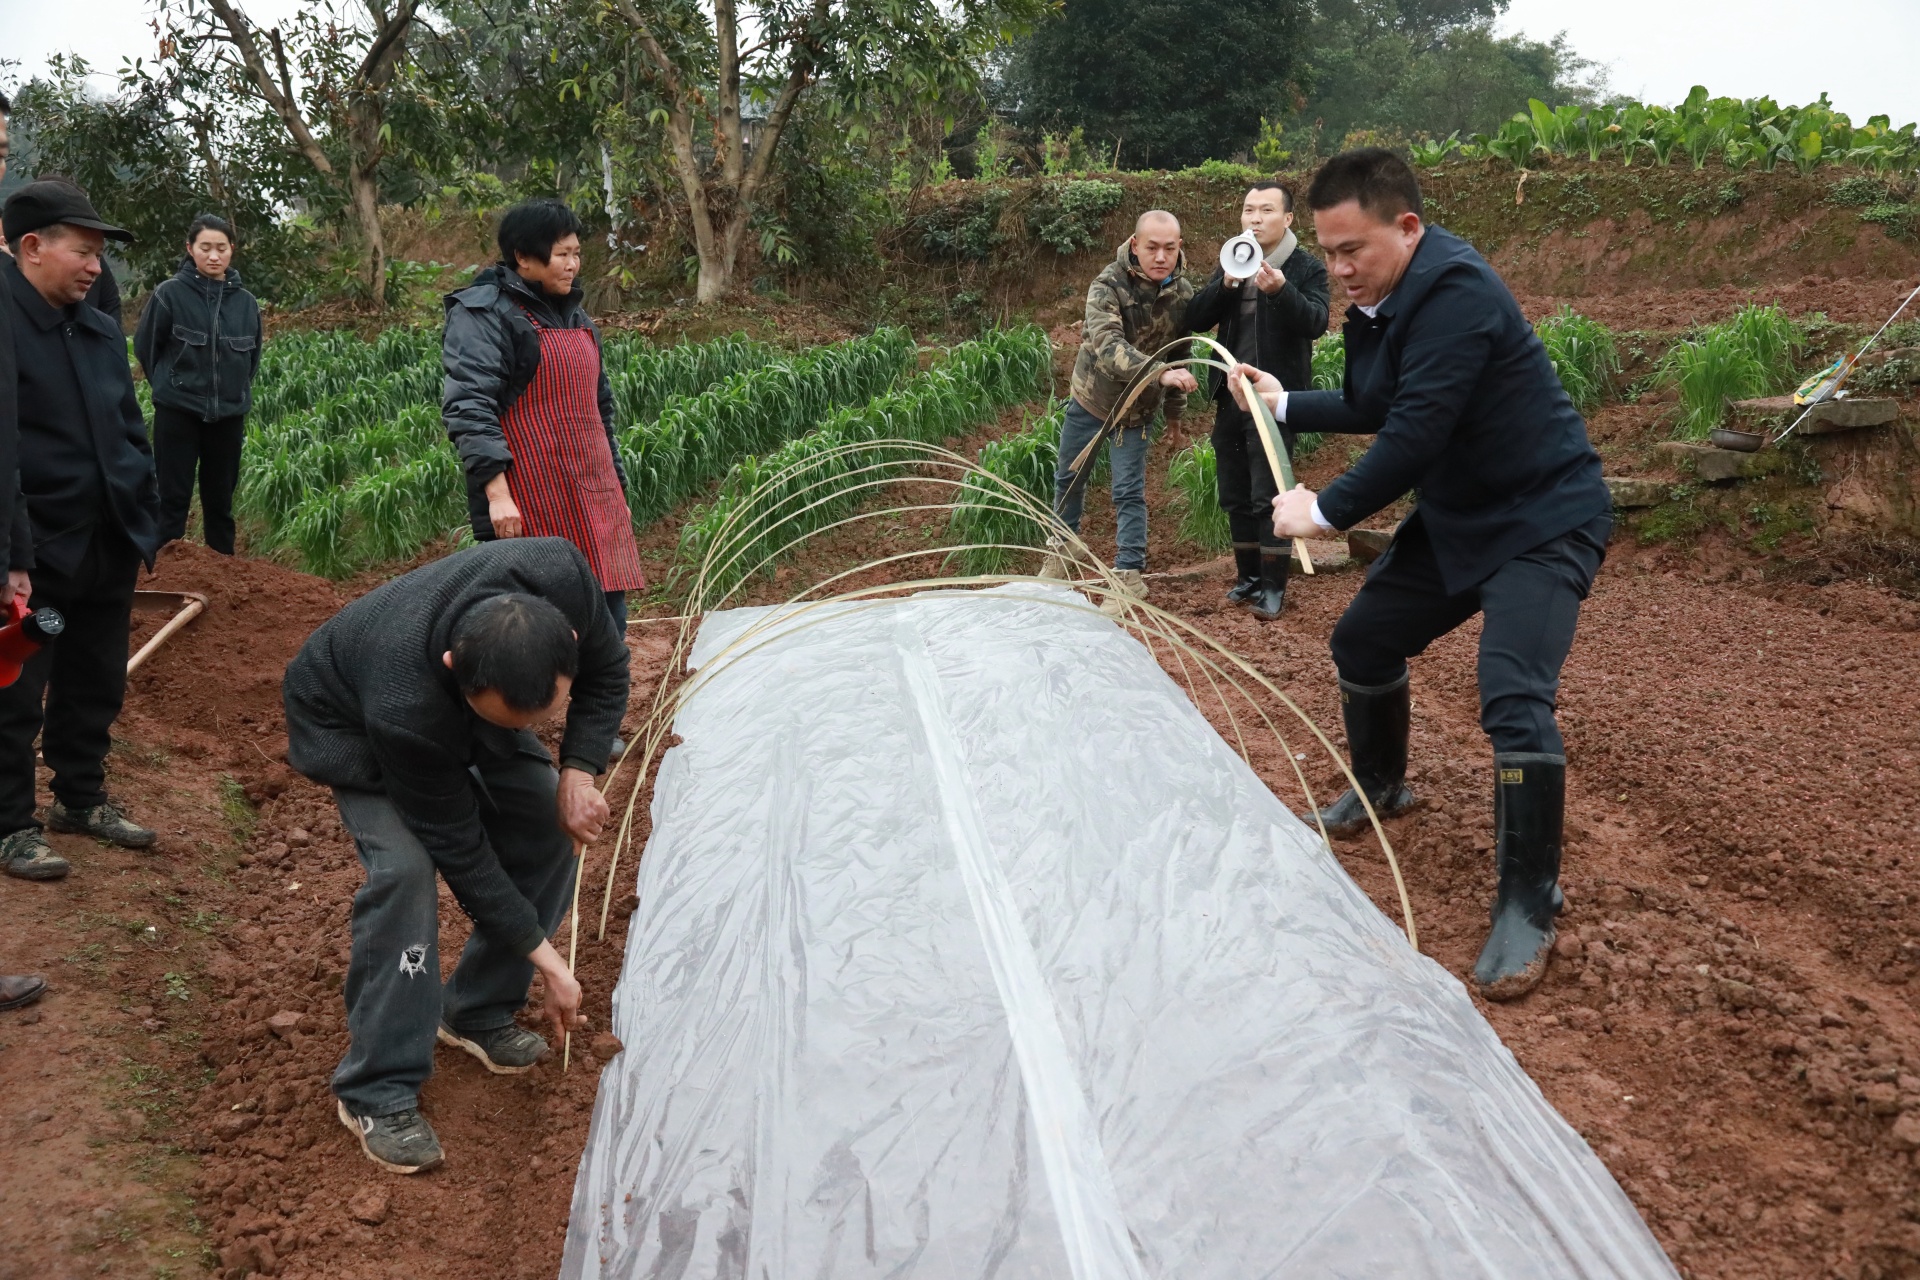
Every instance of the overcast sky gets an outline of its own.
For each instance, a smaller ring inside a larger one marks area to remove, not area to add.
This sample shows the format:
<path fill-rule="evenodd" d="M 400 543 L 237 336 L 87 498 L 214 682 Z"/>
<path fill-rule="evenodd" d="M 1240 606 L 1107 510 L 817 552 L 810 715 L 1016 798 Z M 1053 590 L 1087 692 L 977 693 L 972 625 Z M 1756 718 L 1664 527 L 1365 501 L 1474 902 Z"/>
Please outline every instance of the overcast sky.
<path fill-rule="evenodd" d="M 1608 0 L 1604 3 L 1569 4 L 1564 0 L 1512 0 L 1501 28 L 1545 39 L 1564 29 L 1578 53 L 1608 66 L 1614 90 L 1671 106 L 1699 82 L 1717 94 L 1745 97 L 1767 94 L 1786 104 L 1811 101 L 1824 91 L 1859 124 L 1876 113 L 1891 114 L 1897 126 L 1920 118 L 1920 0 Z M 76 51 L 110 76 L 125 56 L 152 56 L 151 0 L 0 0 L 0 55 L 23 64 L 0 73 L 9 82 L 42 70 L 50 53 Z M 298 0 L 245 0 L 246 12 L 268 24 L 295 10 Z"/>

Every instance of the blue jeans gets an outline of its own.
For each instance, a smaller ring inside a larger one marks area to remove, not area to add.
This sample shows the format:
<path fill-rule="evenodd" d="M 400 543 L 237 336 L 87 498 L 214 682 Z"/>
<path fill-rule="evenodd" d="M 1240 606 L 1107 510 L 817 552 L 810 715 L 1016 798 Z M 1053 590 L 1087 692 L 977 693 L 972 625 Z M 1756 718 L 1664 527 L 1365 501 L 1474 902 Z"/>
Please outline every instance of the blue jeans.
<path fill-rule="evenodd" d="M 1144 426 L 1117 431 L 1109 440 L 1112 481 L 1112 497 L 1116 521 L 1116 569 L 1145 570 L 1148 524 L 1145 494 L 1146 461 L 1149 439 L 1148 429 Z M 1057 508 L 1070 483 L 1072 461 L 1099 432 L 1102 422 L 1074 400 L 1070 400 L 1064 415 L 1056 471 L 1055 503 Z M 1057 515 L 1068 529 L 1079 532 L 1085 488 Z"/>

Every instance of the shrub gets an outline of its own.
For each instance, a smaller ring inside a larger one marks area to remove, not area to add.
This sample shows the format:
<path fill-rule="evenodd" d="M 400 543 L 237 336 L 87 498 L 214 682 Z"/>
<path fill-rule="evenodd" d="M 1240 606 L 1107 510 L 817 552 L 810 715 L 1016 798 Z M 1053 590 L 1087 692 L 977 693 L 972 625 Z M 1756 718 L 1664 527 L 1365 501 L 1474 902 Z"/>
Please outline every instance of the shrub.
<path fill-rule="evenodd" d="M 1617 347 L 1611 331 L 1598 321 L 1579 315 L 1563 304 L 1556 315 L 1541 322 L 1536 329 L 1556 372 L 1575 407 L 1584 412 L 1600 401 L 1610 388 L 1621 367 Z"/>
<path fill-rule="evenodd" d="M 1118 183 L 1102 180 L 1084 179 L 1044 185 L 1028 211 L 1028 230 L 1033 237 L 1063 256 L 1093 247 L 1105 219 L 1121 202 L 1125 191 Z"/>
<path fill-rule="evenodd" d="M 932 257 L 958 261 L 985 261 L 1004 243 L 1006 237 L 1000 226 L 1008 196 L 1006 191 L 995 187 L 970 192 L 951 202 L 938 204 L 915 218 L 922 250 Z"/>

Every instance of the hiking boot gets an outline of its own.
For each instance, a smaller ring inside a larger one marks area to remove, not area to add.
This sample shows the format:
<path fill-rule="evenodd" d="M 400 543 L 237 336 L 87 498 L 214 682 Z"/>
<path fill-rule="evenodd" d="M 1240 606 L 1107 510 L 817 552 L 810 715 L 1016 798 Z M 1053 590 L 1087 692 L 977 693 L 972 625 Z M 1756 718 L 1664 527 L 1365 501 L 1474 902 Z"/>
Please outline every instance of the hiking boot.
<path fill-rule="evenodd" d="M 551 1048 L 541 1036 L 516 1024 L 480 1031 L 456 1031 L 443 1023 L 437 1031 L 440 1042 L 463 1050 L 476 1058 L 491 1072 L 497 1074 L 522 1074 L 551 1054 Z"/>
<path fill-rule="evenodd" d="M 1260 550 L 1260 576 L 1247 601 L 1255 617 L 1262 621 L 1276 621 L 1283 610 L 1291 562 L 1290 549 L 1266 547 Z"/>
<path fill-rule="evenodd" d="M 44 881 L 63 878 L 69 874 L 70 866 L 66 860 L 55 853 L 38 827 L 28 827 L 0 838 L 0 860 L 7 875 L 22 879 Z"/>
<path fill-rule="evenodd" d="M 338 1116 L 342 1124 L 354 1133 L 368 1159 L 389 1172 L 406 1175 L 423 1172 L 440 1166 L 444 1160 L 444 1153 L 431 1127 L 417 1109 L 410 1108 L 390 1115 L 375 1117 L 359 1117 L 352 1114 L 343 1101 L 336 1100 Z"/>
<path fill-rule="evenodd" d="M 1370 687 L 1339 681 L 1352 773 L 1364 789 L 1375 814 L 1384 820 L 1410 809 L 1414 798 L 1405 784 L 1410 723 L 1410 693 L 1406 674 L 1400 680 L 1388 686 Z M 1357 834 L 1371 825 L 1367 810 L 1351 787 L 1317 815 L 1329 835 L 1346 836 Z"/>
<path fill-rule="evenodd" d="M 1258 543 L 1244 543 L 1234 542 L 1233 553 L 1236 569 L 1236 581 L 1226 592 L 1228 602 L 1235 604 L 1246 604 L 1260 585 L 1260 549 Z"/>
<path fill-rule="evenodd" d="M 1109 592 L 1100 604 L 1100 612 L 1111 618 L 1119 618 L 1127 607 L 1129 599 L 1145 600 L 1151 592 L 1143 579 L 1143 571 L 1138 569 L 1115 569 L 1114 576 L 1117 581 L 1117 588 Z"/>
<path fill-rule="evenodd" d="M 41 998 L 48 986 L 47 980 L 39 975 L 0 975 L 0 1011 L 16 1009 L 32 1004 Z"/>
<path fill-rule="evenodd" d="M 1041 579 L 1064 581 L 1071 581 L 1074 577 L 1071 566 L 1061 550 L 1062 544 L 1050 540 L 1047 546 L 1047 551 L 1037 575 Z"/>
<path fill-rule="evenodd" d="M 118 807 L 110 801 L 75 810 L 55 800 L 49 808 L 47 825 L 53 830 L 65 833 L 86 834 L 124 848 L 137 849 L 149 848 L 155 841 L 157 833 L 131 822 Z"/>
<path fill-rule="evenodd" d="M 1514 1000 L 1531 992 L 1545 977 L 1556 936 L 1555 918 L 1564 902 L 1557 883 L 1561 860 L 1565 765 L 1564 756 L 1533 753 L 1496 754 L 1495 816 L 1498 887 L 1491 913 L 1491 930 L 1473 969 L 1474 980 L 1483 998 L 1496 1001 Z"/>

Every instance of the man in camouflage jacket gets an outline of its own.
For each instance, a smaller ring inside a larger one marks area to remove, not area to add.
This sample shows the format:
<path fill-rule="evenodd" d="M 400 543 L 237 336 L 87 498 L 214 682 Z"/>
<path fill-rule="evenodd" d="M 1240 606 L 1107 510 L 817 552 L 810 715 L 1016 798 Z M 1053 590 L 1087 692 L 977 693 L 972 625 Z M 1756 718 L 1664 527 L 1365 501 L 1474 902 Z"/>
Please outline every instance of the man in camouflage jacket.
<path fill-rule="evenodd" d="M 1169 212 L 1154 210 L 1140 215 L 1134 234 L 1089 287 L 1081 344 L 1072 375 L 1071 398 L 1064 415 L 1056 474 L 1056 507 L 1063 524 L 1078 533 L 1084 489 L 1062 508 L 1075 458 L 1095 436 L 1137 377 L 1146 384 L 1110 440 L 1113 503 L 1116 517 L 1116 574 L 1125 590 L 1141 598 L 1147 594 L 1143 578 L 1147 541 L 1145 467 L 1150 428 L 1157 414 L 1177 419 L 1198 382 L 1185 368 L 1170 368 L 1167 361 L 1182 358 L 1185 348 L 1160 353 L 1167 344 L 1187 334 L 1186 310 L 1194 290 L 1185 278 L 1179 222 Z M 1049 557 L 1042 576 L 1067 577 L 1067 568 L 1057 555 Z M 1102 602 L 1103 611 L 1117 616 L 1124 602 L 1117 595 Z"/>

